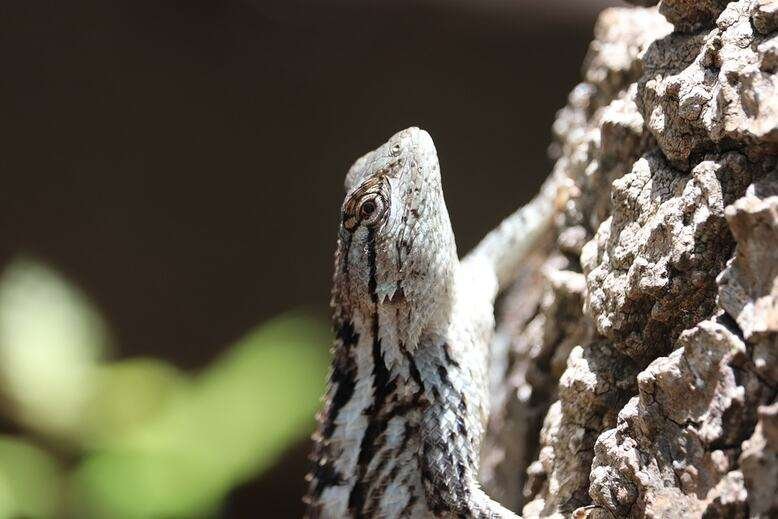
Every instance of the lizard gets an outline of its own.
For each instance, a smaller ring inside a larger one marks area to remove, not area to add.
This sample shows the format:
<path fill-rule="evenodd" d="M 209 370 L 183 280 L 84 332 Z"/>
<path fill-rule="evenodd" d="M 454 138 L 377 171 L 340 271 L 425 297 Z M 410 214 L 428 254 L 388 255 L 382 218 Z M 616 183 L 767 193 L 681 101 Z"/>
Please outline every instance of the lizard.
<path fill-rule="evenodd" d="M 522 260 L 549 230 L 562 202 L 561 182 L 551 175 L 537 196 L 489 233 L 477 247 L 460 261 L 442 189 L 440 166 L 435 145 L 427 131 L 414 127 L 398 132 L 385 143 L 357 160 L 347 172 L 335 258 L 332 295 L 334 341 L 328 386 L 319 415 L 305 500 L 308 518 L 377 517 L 441 517 L 510 518 L 519 517 L 490 498 L 478 483 L 480 445 L 488 418 L 487 369 L 489 346 L 495 325 L 494 304 L 499 291 L 507 287 Z"/>

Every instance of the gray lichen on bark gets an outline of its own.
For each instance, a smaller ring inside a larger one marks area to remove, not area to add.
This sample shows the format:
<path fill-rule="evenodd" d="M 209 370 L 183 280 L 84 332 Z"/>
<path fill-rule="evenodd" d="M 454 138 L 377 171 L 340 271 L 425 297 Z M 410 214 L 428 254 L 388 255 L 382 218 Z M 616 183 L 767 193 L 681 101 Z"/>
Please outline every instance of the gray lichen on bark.
<path fill-rule="evenodd" d="M 528 517 L 778 517 L 778 110 L 778 2 L 763 0 L 719 1 L 662 0 L 657 8 L 615 8 L 602 12 L 583 69 L 583 82 L 574 88 L 553 127 L 555 170 L 573 181 L 569 201 L 557 221 L 554 236 L 525 263 L 512 290 L 503 302 L 492 361 L 495 399 L 482 459 L 482 477 L 489 493 Z"/>

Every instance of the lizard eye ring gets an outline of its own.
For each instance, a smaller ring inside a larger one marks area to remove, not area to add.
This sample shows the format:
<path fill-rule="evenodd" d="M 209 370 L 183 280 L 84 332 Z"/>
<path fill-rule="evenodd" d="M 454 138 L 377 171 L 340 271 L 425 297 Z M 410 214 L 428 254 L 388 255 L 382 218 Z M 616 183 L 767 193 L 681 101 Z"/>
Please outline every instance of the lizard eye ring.
<path fill-rule="evenodd" d="M 384 197 L 381 194 L 373 193 L 363 197 L 359 204 L 358 215 L 361 222 L 367 225 L 374 225 L 379 221 L 385 212 L 386 204 Z"/>
<path fill-rule="evenodd" d="M 371 200 L 366 200 L 360 208 L 360 215 L 364 218 L 368 218 L 372 215 L 376 208 L 375 203 Z"/>

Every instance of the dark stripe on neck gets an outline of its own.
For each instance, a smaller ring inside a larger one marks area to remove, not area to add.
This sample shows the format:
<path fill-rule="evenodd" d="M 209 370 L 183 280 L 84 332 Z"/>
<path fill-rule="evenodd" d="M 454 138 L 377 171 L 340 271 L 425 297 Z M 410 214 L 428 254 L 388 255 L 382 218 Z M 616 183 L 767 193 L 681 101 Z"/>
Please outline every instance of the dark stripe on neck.
<path fill-rule="evenodd" d="M 458 393 L 458 392 L 451 381 L 449 377 L 448 370 L 443 365 L 438 365 L 437 368 L 438 375 L 442 384 L 446 386 L 453 391 Z"/>
<path fill-rule="evenodd" d="M 341 232 L 341 237 L 340 237 L 342 244 L 341 249 L 342 258 L 340 258 L 341 266 L 340 265 L 341 270 L 344 274 L 348 274 L 348 257 L 353 237 L 352 233 Z"/>
<path fill-rule="evenodd" d="M 352 399 L 355 389 L 357 373 L 356 364 L 351 354 L 352 347 L 358 342 L 359 336 L 350 320 L 345 320 L 335 317 L 335 331 L 336 339 L 332 369 L 330 376 L 330 387 L 334 389 L 332 396 L 326 407 L 326 413 L 321 421 L 312 459 L 314 464 L 310 474 L 313 478 L 308 491 L 308 498 L 311 503 L 316 503 L 314 497 L 318 498 L 326 488 L 343 484 L 347 480 L 344 476 L 335 466 L 333 454 L 330 450 L 329 441 L 336 429 L 335 423 L 341 409 Z M 315 508 L 310 508 L 309 516 L 316 517 Z"/>
<path fill-rule="evenodd" d="M 336 468 L 334 462 L 335 460 L 331 458 L 327 458 L 327 460 L 324 464 L 317 463 L 312 473 L 315 481 L 312 490 L 314 496 L 320 496 L 326 488 L 339 485 L 343 483 L 345 479 L 342 475 Z"/>
<path fill-rule="evenodd" d="M 326 439 L 331 437 L 335 429 L 335 421 L 341 409 L 351 400 L 355 390 L 357 371 L 356 364 L 351 354 L 351 349 L 359 341 L 359 336 L 350 321 L 343 321 L 336 324 L 336 337 L 339 342 L 335 348 L 335 357 L 333 361 L 333 368 L 330 378 L 331 386 L 337 388 L 328 407 L 327 414 L 322 430 L 322 436 Z"/>
<path fill-rule="evenodd" d="M 377 442 L 388 425 L 389 416 L 380 416 L 388 398 L 396 390 L 396 381 L 390 378 L 390 373 L 383 358 L 379 333 L 379 322 L 377 308 L 373 321 L 373 346 L 372 350 L 373 366 L 373 403 L 364 413 L 368 418 L 368 424 L 362 439 L 357 464 L 357 479 L 349 497 L 349 509 L 358 517 L 363 517 L 366 497 L 366 493 L 370 485 L 367 469 L 370 462 L 380 450 L 382 445 Z M 371 263 L 371 281 L 373 278 L 374 269 Z"/>
<path fill-rule="evenodd" d="M 349 350 L 352 346 L 356 345 L 359 339 L 359 334 L 357 333 L 351 320 L 344 320 L 336 323 L 335 330 L 336 339 L 340 341 L 345 350 Z"/>
<path fill-rule="evenodd" d="M 458 368 L 459 367 L 459 363 L 453 359 L 450 353 L 450 347 L 448 343 L 444 343 L 443 346 L 443 350 L 445 358 L 448 364 L 452 365 Z"/>
<path fill-rule="evenodd" d="M 371 300 L 376 306 L 375 311 L 376 316 L 375 323 L 375 327 L 377 327 L 377 307 L 378 297 L 376 292 L 377 282 L 376 246 L 375 241 L 375 233 L 374 228 L 369 227 L 367 231 L 367 258 L 369 269 L 369 273 L 368 288 Z"/>
<path fill-rule="evenodd" d="M 363 511 L 369 513 L 376 513 L 383 493 L 390 483 L 395 480 L 401 467 L 398 461 L 388 474 L 384 473 L 389 457 L 399 458 L 408 446 L 411 436 L 415 434 L 416 430 L 411 424 L 411 413 L 421 408 L 420 400 L 424 392 L 424 387 L 420 374 L 412 356 L 401 342 L 400 348 L 409 363 L 409 370 L 412 379 L 416 382 L 418 389 L 410 400 L 398 402 L 393 401 L 391 407 L 387 408 L 378 419 L 380 423 L 375 427 L 381 432 L 385 431 L 390 421 L 398 416 L 405 417 L 403 435 L 400 444 L 391 451 L 384 449 L 382 453 L 379 448 L 375 448 L 373 456 L 380 455 L 380 460 L 372 474 L 366 478 L 363 487 L 368 489 L 367 504 L 363 506 Z M 371 459 L 367 458 L 367 465 L 371 464 Z"/>
<path fill-rule="evenodd" d="M 409 372 L 411 377 L 416 383 L 419 388 L 420 392 L 423 392 L 424 386 L 420 373 L 417 367 L 414 359 L 412 355 L 405 346 L 405 345 L 401 343 L 400 348 L 402 352 L 409 364 Z"/>

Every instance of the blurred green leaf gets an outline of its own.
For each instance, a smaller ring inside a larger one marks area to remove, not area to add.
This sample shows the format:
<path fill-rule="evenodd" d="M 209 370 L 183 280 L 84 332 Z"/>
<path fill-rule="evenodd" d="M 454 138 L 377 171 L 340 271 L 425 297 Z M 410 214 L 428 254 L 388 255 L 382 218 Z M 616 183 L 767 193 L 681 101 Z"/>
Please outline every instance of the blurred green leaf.
<path fill-rule="evenodd" d="M 157 417 L 159 413 L 166 409 L 170 400 L 188 387 L 189 379 L 172 365 L 157 359 L 141 358 L 116 362 L 98 367 L 95 374 L 95 390 L 86 410 L 83 428 L 83 445 L 88 448 L 98 448 L 103 443 L 112 441 L 119 435 Z"/>
<path fill-rule="evenodd" d="M 105 324 L 83 295 L 50 269 L 30 261 L 16 261 L 0 276 L 0 401 L 9 403 L 14 418 L 45 437 L 70 441 L 57 447 L 84 453 L 83 461 L 68 478 L 70 516 L 99 518 L 196 517 L 212 515 L 228 490 L 270 466 L 287 446 L 309 433 L 323 387 L 327 361 L 328 327 L 321 322 L 301 315 L 286 315 L 254 330 L 197 377 L 186 376 L 169 364 L 155 359 L 139 359 L 107 364 L 98 363 L 108 346 Z M 60 469 L 45 452 L 20 440 L 0 437 L 0 517 L 49 517 L 62 514 Z"/>
<path fill-rule="evenodd" d="M 257 329 L 235 345 L 208 369 L 194 380 L 190 387 L 171 396 L 167 406 L 154 418 L 104 444 L 104 448 L 87 458 L 77 471 L 76 480 L 81 502 L 89 504 L 82 514 L 92 517 L 195 517 L 210 513 L 232 487 L 270 466 L 286 447 L 309 433 L 324 383 L 327 361 L 328 328 L 320 322 L 297 314 L 277 319 Z"/>
<path fill-rule="evenodd" d="M 93 365 L 104 351 L 107 343 L 106 327 L 98 314 L 83 295 L 54 272 L 41 264 L 27 260 L 18 260 L 7 267 L 0 278 L 0 390 L 12 404 L 18 419 L 27 425 L 47 434 L 63 437 L 71 437 L 78 434 L 84 410 L 94 388 Z"/>
<path fill-rule="evenodd" d="M 28 517 L 33 518 L 45 518 L 58 516 L 61 509 L 61 477 L 60 470 L 55 461 L 43 450 L 17 438 L 0 435 L 0 518 Z"/>

